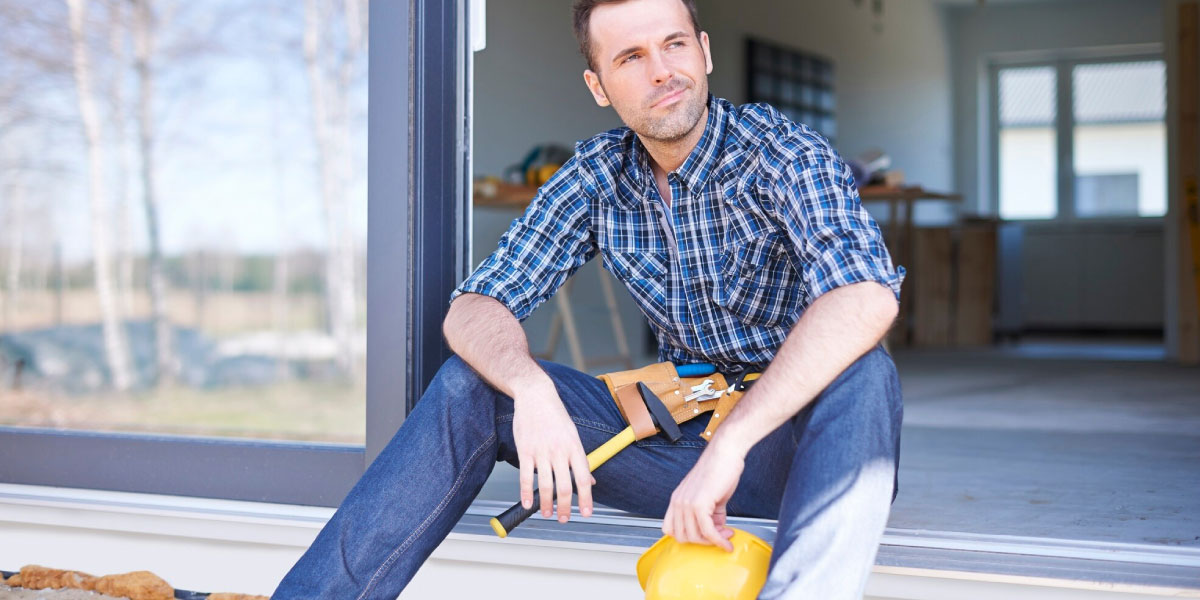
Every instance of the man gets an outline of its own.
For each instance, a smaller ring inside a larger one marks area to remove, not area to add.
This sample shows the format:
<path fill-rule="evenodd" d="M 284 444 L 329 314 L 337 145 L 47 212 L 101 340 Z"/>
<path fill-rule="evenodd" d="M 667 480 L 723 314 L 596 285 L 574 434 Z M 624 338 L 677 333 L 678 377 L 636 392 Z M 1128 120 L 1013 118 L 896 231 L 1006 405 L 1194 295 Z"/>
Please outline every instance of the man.
<path fill-rule="evenodd" d="M 637 513 L 663 517 L 663 532 L 681 541 L 730 547 L 726 514 L 776 518 L 780 521 L 763 598 L 860 598 L 894 496 L 901 413 L 900 390 L 893 362 L 879 343 L 894 319 L 904 270 L 893 268 L 877 227 L 858 201 L 851 173 L 822 137 L 763 105 L 737 107 L 708 95 L 707 76 L 712 70 L 708 36 L 698 26 L 694 0 L 580 0 L 575 7 L 575 28 L 587 65 L 584 80 L 599 106 L 612 106 L 627 126 L 578 143 L 575 155 L 539 192 L 524 216 L 503 236 L 496 251 L 455 291 L 443 330 L 456 356 L 444 365 L 407 420 L 280 586 L 276 598 L 394 598 L 461 517 L 498 460 L 520 467 L 520 500 L 529 507 L 536 479 L 542 515 L 568 522 L 574 481 L 581 516 L 590 517 L 593 501 Z M 595 254 L 628 288 L 658 336 L 661 359 L 677 363 L 712 362 L 724 373 L 768 367 L 707 443 L 701 437 L 706 418 L 683 423 L 684 438 L 674 445 L 657 436 L 638 441 L 589 475 L 586 454 L 626 426 L 602 382 L 570 368 L 531 359 L 520 322 Z"/>

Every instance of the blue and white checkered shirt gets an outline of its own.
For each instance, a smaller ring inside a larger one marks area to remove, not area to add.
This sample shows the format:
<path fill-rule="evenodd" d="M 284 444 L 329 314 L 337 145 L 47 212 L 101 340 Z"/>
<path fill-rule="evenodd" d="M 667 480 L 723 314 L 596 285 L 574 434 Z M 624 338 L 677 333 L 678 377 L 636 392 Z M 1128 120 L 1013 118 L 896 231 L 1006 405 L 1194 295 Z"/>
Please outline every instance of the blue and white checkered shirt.
<path fill-rule="evenodd" d="M 820 295 L 839 286 L 873 280 L 891 288 L 898 298 L 905 268 L 894 268 L 877 224 L 862 207 L 850 171 L 824 137 L 763 104 L 737 106 L 712 96 L 703 136 L 682 166 L 668 175 L 672 199 L 668 207 L 659 194 L 645 149 L 630 128 L 613 129 L 576 144 L 576 154 L 540 189 L 526 211 L 501 238 L 498 247 L 455 291 L 452 298 L 469 291 L 500 300 L 521 321 L 549 297 L 582 265 L 600 252 L 604 267 L 626 285 L 658 337 L 660 361 L 715 363 L 723 373 L 768 365 L 802 312 Z"/>

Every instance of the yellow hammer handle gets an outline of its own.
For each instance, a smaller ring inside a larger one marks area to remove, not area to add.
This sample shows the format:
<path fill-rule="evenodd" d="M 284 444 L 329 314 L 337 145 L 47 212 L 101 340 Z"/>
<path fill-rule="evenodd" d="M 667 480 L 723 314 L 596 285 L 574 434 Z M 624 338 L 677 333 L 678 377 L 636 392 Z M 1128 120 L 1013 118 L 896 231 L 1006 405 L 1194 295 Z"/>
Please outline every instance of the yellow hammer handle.
<path fill-rule="evenodd" d="M 588 461 L 589 471 L 593 471 L 609 459 L 635 441 L 635 436 L 632 426 L 627 428 L 587 455 Z"/>

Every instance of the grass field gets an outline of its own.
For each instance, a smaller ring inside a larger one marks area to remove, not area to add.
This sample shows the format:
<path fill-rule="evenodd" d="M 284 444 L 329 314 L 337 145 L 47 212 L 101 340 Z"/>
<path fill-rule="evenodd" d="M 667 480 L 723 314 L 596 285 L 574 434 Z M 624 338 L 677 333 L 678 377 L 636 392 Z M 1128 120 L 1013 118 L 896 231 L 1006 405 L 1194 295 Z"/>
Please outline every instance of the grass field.
<path fill-rule="evenodd" d="M 100 431 L 151 432 L 169 434 L 363 443 L 365 426 L 365 385 L 360 374 L 353 383 L 286 381 L 268 386 L 197 389 L 180 386 L 124 394 L 108 392 L 78 396 L 35 387 L 13 390 L 7 373 L 0 373 L 0 425 L 43 427 Z M 173 325 L 198 329 L 204 336 L 215 341 L 240 334 L 274 330 L 273 305 L 270 293 L 207 292 L 202 304 L 187 289 L 168 292 L 168 317 Z M 14 307 L 4 298 L 0 333 L 55 327 L 58 299 L 50 290 L 28 290 L 21 293 Z M 322 331 L 323 297 L 318 293 L 289 294 L 286 331 Z M 61 325 L 98 324 L 100 316 L 94 290 L 67 290 L 61 297 Z M 150 296 L 141 290 L 129 299 L 128 320 L 150 318 Z M 360 304 L 360 322 L 366 307 Z"/>
<path fill-rule="evenodd" d="M 362 444 L 365 436 L 365 383 L 342 384 L 290 381 L 269 386 L 204 390 L 176 387 L 125 394 L 110 393 L 77 397 L 32 390 L 0 390 L 0 425 L 58 428 L 76 430 L 139 432 L 186 435 L 335 442 Z"/>

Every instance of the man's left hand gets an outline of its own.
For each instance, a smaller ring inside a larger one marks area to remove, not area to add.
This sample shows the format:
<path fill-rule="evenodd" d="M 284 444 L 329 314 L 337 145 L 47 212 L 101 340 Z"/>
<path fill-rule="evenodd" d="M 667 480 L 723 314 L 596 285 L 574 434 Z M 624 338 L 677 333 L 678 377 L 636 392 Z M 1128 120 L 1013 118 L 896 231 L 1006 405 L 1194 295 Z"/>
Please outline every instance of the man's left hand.
<path fill-rule="evenodd" d="M 720 546 L 729 553 L 734 549 L 728 540 L 734 531 L 726 526 L 726 505 L 734 492 L 744 468 L 744 456 L 732 450 L 709 444 L 698 461 L 672 494 L 671 501 L 663 520 L 663 532 L 680 542 Z"/>

